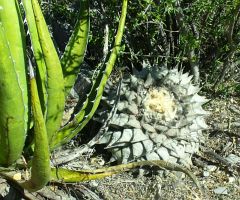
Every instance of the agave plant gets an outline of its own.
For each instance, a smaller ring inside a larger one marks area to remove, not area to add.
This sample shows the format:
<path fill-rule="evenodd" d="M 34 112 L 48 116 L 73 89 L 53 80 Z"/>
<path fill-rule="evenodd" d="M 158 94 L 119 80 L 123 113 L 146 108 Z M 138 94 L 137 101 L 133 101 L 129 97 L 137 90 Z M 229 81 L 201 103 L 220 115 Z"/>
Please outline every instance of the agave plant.
<path fill-rule="evenodd" d="M 93 82 L 92 88 L 81 109 L 75 116 L 73 120 L 63 127 L 61 127 L 61 122 L 65 104 L 65 99 L 73 85 L 79 70 L 79 67 L 82 62 L 87 43 L 89 27 L 89 11 L 88 0 L 80 0 L 80 6 L 79 19 L 63 55 L 60 60 L 54 46 L 38 2 L 37 0 L 24 0 L 20 2 L 17 0 L 0 0 L 0 92 L 1 96 L 0 101 L 1 108 L 0 115 L 0 157 L 1 175 L 9 179 L 14 180 L 7 172 L 12 170 L 17 167 L 15 162 L 21 157 L 24 148 L 30 154 L 28 162 L 31 163 L 31 179 L 21 182 L 16 182 L 23 187 L 31 191 L 40 189 L 56 176 L 54 169 L 50 169 L 50 152 L 69 141 L 81 131 L 91 118 L 97 107 L 101 98 L 103 89 L 114 65 L 120 46 L 126 14 L 127 4 L 127 0 L 123 0 L 122 13 L 117 34 L 112 52 L 106 65 L 101 68 L 97 77 Z M 35 63 L 27 50 L 26 40 L 28 34 L 30 38 L 31 48 L 33 52 Z M 26 140 L 27 136 L 30 139 L 33 135 L 34 141 Z M 24 25 L 28 28 L 25 32 Z M 32 155 L 30 150 L 33 150 Z"/>
<path fill-rule="evenodd" d="M 187 166 L 191 166 L 191 156 L 199 150 L 200 143 L 205 142 L 201 131 L 207 128 L 204 118 L 209 113 L 203 110 L 202 105 L 207 101 L 204 97 L 197 94 L 200 89 L 197 85 L 192 84 L 189 74 L 175 68 L 170 70 L 165 68 L 151 67 L 144 62 L 143 69 L 139 72 L 135 70 L 133 75 L 128 75 L 123 78 L 118 102 L 116 106 L 117 111 L 110 121 L 108 129 L 101 137 L 97 143 L 106 145 L 106 148 L 112 152 L 112 161 L 116 160 L 121 163 L 127 163 L 131 161 L 142 160 L 164 160 L 173 163 L 181 164 Z M 109 82 L 104 100 L 109 105 L 113 106 L 114 98 L 116 98 L 116 89 L 110 80 Z M 99 120 L 104 118 L 103 112 L 99 112 Z"/>
<path fill-rule="evenodd" d="M 30 191 L 36 191 L 42 188 L 50 181 L 60 181 L 71 182 L 89 180 L 101 178 L 140 166 L 145 165 L 157 165 L 169 169 L 181 171 L 189 175 L 199 187 L 194 175 L 184 168 L 178 165 L 173 165 L 161 160 L 147 162 L 143 161 L 135 163 L 131 163 L 100 169 L 75 171 L 59 168 L 55 168 L 50 165 L 50 153 L 55 149 L 65 144 L 78 134 L 89 121 L 95 112 L 99 104 L 106 84 L 115 63 L 120 47 L 125 21 L 127 10 L 127 0 L 122 0 L 122 10 L 114 45 L 106 63 L 102 66 L 97 75 L 92 81 L 92 86 L 79 112 L 74 115 L 73 119 L 63 126 L 61 126 L 65 103 L 66 98 L 75 81 L 80 65 L 83 61 L 84 54 L 87 43 L 89 27 L 89 4 L 88 0 L 80 0 L 80 8 L 79 17 L 74 30 L 63 55 L 60 59 L 55 48 L 39 5 L 38 0 L 0 0 L 0 119 L 0 176 L 1 176 Z M 31 167 L 31 174 L 30 179 L 16 180 L 13 175 L 15 171 L 23 168 L 26 170 Z M 21 156 L 28 162 L 26 166 L 21 163 Z M 31 48 L 30 52 L 26 41 L 28 36 Z"/>

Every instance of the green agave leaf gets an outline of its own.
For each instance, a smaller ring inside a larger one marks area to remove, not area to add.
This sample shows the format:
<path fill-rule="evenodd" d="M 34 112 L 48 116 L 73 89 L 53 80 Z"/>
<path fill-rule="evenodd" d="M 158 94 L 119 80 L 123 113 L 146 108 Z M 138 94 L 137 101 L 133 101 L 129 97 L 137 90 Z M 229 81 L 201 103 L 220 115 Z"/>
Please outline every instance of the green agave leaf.
<path fill-rule="evenodd" d="M 0 165 L 9 165 L 19 158 L 22 152 L 28 127 L 28 92 L 25 65 L 25 37 L 23 29 L 23 22 L 22 22 L 17 1 L 13 0 L 9 1 L 4 0 L 0 0 L 0 73 L 0 138 Z"/>
<path fill-rule="evenodd" d="M 143 161 L 124 164 L 122 164 L 115 166 L 98 169 L 92 170 L 83 170 L 77 171 L 60 168 L 52 168 L 51 171 L 51 181 L 56 182 L 62 181 L 67 182 L 79 182 L 91 180 L 98 179 L 115 174 L 121 173 L 125 171 L 129 171 L 131 169 L 144 166 L 157 166 L 157 167 L 173 171 L 179 171 L 184 173 L 190 177 L 196 185 L 201 192 L 202 193 L 204 193 L 202 188 L 197 179 L 189 170 L 177 164 L 174 164 L 167 162 L 163 160 L 154 160 L 150 161 Z"/>
<path fill-rule="evenodd" d="M 48 94 L 47 91 L 47 69 L 45 61 L 44 56 L 40 42 L 40 38 L 39 37 L 36 23 L 31 0 L 22 0 L 22 1 L 24 8 L 26 19 L 25 19 L 27 23 L 28 29 L 30 35 L 30 39 L 31 39 L 33 53 L 36 61 L 37 67 L 36 78 L 38 87 L 38 91 L 42 109 L 43 113 L 46 118 Z"/>
<path fill-rule="evenodd" d="M 22 186 L 22 187 L 30 191 L 36 191 L 42 188 L 49 182 L 50 176 L 50 152 L 49 148 L 47 131 L 44 118 L 42 112 L 39 98 L 38 93 L 36 81 L 34 75 L 33 69 L 31 65 L 31 62 L 29 62 L 30 72 L 30 85 L 31 97 L 32 109 L 34 121 L 34 152 L 32 161 L 31 172 L 31 178 L 27 181 L 19 184 Z"/>
<path fill-rule="evenodd" d="M 78 171 L 70 170 L 62 168 L 52 168 L 51 171 L 51 180 L 52 182 L 56 182 L 63 181 L 67 183 L 76 182 L 81 182 L 86 181 L 99 179 L 103 178 L 116 174 L 116 170 L 115 172 L 108 172 L 94 173 L 94 169 L 92 172 Z M 119 171 L 118 173 L 120 173 Z"/>
<path fill-rule="evenodd" d="M 55 136 L 50 144 L 51 149 L 56 148 L 66 143 L 79 133 L 82 129 L 89 121 L 91 119 L 99 104 L 107 81 L 111 73 L 113 68 L 116 61 L 117 56 L 119 52 L 124 28 L 127 11 L 127 6 L 128 0 L 123 0 L 122 11 L 121 17 L 119 23 L 118 29 L 115 40 L 114 46 L 111 53 L 108 61 L 106 65 L 101 68 L 97 77 L 93 84 L 90 92 L 87 97 L 87 98 L 78 114 L 75 115 L 74 119 L 59 131 Z"/>
<path fill-rule="evenodd" d="M 61 64 L 59 59 L 55 48 L 50 35 L 45 21 L 39 5 L 37 0 L 31 0 L 38 34 L 41 47 L 43 53 L 43 57 L 46 65 L 46 71 L 47 81 L 46 85 L 47 91 L 47 103 L 46 124 L 49 141 L 50 142 L 54 133 L 58 130 L 61 124 L 62 117 L 64 109 L 65 98 L 64 91 L 64 81 Z"/>
<path fill-rule="evenodd" d="M 89 1 L 87 0 L 81 0 L 80 3 L 80 8 L 78 20 L 77 22 L 74 30 L 67 45 L 61 61 L 63 72 L 65 83 L 65 96 L 67 96 L 68 95 L 70 90 L 74 84 L 79 71 L 79 67 L 83 61 L 87 45 L 89 30 Z"/>

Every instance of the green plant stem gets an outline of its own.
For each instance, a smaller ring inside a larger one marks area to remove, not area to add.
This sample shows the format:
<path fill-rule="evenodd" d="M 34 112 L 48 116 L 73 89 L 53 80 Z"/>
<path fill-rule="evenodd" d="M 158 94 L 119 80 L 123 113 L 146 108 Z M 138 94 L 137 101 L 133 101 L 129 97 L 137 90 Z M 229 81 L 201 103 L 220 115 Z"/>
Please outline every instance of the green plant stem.
<path fill-rule="evenodd" d="M 175 171 L 179 171 L 184 173 L 192 179 L 192 180 L 196 185 L 202 194 L 204 194 L 204 190 L 203 189 L 199 183 L 195 175 L 191 173 L 188 169 L 181 166 L 177 164 L 175 164 L 162 160 L 152 160 L 150 161 L 143 161 L 124 164 L 122 164 L 115 166 L 92 170 L 84 170 L 76 171 L 65 169 L 60 169 L 62 168 L 56 169 L 52 169 L 51 174 L 51 181 L 57 181 L 72 182 L 92 180 L 106 177 L 114 174 L 118 174 L 123 172 L 128 171 L 134 168 L 140 167 L 148 165 L 149 166 L 156 166 L 162 169 L 162 168 L 168 170 Z"/>
<path fill-rule="evenodd" d="M 118 29 L 115 40 L 114 46 L 113 48 L 106 66 L 102 67 L 92 87 L 90 92 L 87 97 L 86 101 L 83 104 L 82 108 L 79 113 L 75 115 L 74 119 L 59 131 L 53 139 L 52 143 L 50 145 L 51 149 L 54 149 L 66 143 L 79 133 L 92 117 L 96 110 L 99 104 L 107 81 L 111 73 L 114 66 L 121 47 L 121 42 L 123 34 L 126 17 L 128 0 L 123 0 L 121 16 L 119 23 Z"/>
<path fill-rule="evenodd" d="M 30 83 L 31 97 L 32 109 L 34 121 L 34 152 L 32 161 L 31 172 L 31 178 L 27 181 L 19 184 L 22 186 L 22 187 L 30 191 L 36 191 L 44 187 L 48 182 L 50 178 L 50 153 L 49 148 L 47 131 L 44 118 L 42 112 L 39 98 L 38 94 L 36 81 L 34 75 L 33 69 L 31 65 L 31 62 L 29 62 L 30 66 Z"/>

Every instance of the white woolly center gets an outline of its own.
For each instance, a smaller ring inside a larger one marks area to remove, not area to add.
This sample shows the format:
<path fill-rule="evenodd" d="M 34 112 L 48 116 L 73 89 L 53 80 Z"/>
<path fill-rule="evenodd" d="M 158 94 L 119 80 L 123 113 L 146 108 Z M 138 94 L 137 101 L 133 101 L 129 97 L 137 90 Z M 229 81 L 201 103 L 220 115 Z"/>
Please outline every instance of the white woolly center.
<path fill-rule="evenodd" d="M 167 121 L 173 120 L 176 115 L 177 110 L 177 106 L 174 99 L 173 95 L 170 92 L 163 88 L 158 89 L 154 88 L 152 89 L 150 89 L 145 99 L 144 100 L 143 105 L 147 112 L 153 112 L 159 114 L 160 114 L 161 118 L 166 120 Z"/>

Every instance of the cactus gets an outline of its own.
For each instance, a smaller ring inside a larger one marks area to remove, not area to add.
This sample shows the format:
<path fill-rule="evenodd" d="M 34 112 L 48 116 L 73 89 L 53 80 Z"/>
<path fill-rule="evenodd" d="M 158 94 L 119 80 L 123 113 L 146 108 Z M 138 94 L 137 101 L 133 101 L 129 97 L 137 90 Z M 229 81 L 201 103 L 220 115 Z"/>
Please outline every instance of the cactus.
<path fill-rule="evenodd" d="M 116 160 L 121 163 L 125 163 L 138 160 L 163 160 L 188 166 L 191 165 L 191 158 L 192 154 L 198 151 L 199 145 L 203 141 L 202 130 L 207 128 L 204 118 L 208 113 L 202 109 L 202 105 L 208 100 L 197 94 L 200 88 L 191 83 L 191 76 L 181 70 L 175 69 L 169 70 L 165 68 L 149 67 L 145 66 L 141 72 L 136 71 L 131 75 L 125 76 L 122 81 L 120 99 L 116 106 L 117 110 L 116 114 L 112 117 L 107 131 L 99 139 L 98 144 L 105 144 L 107 149 L 112 152 L 112 161 Z M 111 105 L 115 96 L 116 88 L 109 82 L 104 101 Z M 103 119 L 104 115 L 99 111 L 99 119 Z"/>

